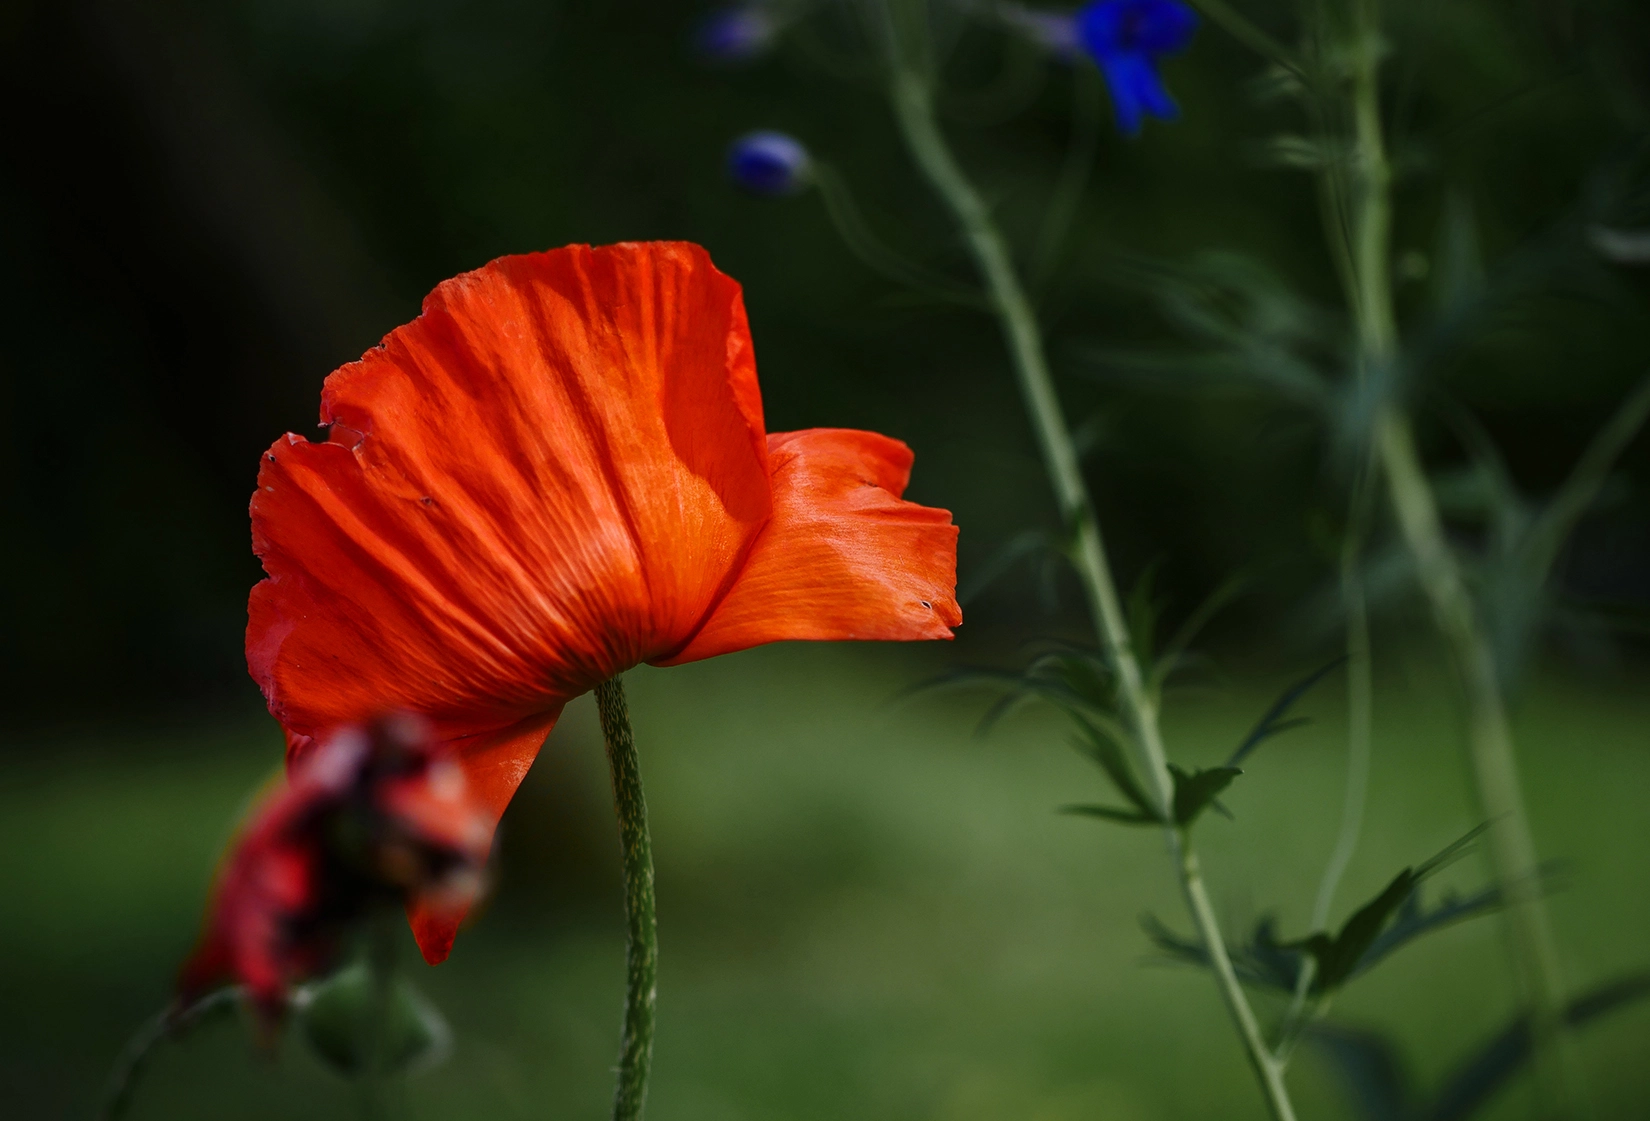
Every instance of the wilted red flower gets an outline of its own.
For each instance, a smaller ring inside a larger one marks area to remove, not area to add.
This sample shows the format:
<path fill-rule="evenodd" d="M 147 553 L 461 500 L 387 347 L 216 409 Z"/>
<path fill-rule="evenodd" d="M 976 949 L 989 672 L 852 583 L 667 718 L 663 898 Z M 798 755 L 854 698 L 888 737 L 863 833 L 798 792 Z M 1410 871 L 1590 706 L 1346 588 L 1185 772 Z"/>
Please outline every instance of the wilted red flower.
<path fill-rule="evenodd" d="M 317 744 L 290 768 L 286 781 L 254 807 L 220 869 L 201 944 L 184 969 L 180 982 L 181 1003 L 186 1007 L 219 983 L 241 982 L 266 1014 L 278 1014 L 294 984 L 323 972 L 331 964 L 346 934 L 371 908 L 416 903 L 433 914 L 462 914 L 479 892 L 494 822 L 470 791 L 463 768 L 448 749 L 436 743 L 422 718 L 402 714 L 381 719 L 367 728 L 344 727 Z"/>
<path fill-rule="evenodd" d="M 872 433 L 828 428 L 767 435 L 740 286 L 714 268 L 703 248 L 683 243 L 642 243 L 506 257 L 442 284 L 426 299 L 421 316 L 327 379 L 320 408 L 326 443 L 288 434 L 265 455 L 252 505 L 254 545 L 269 577 L 252 591 L 247 642 L 250 669 L 288 735 L 289 759 L 302 759 L 317 732 L 389 706 L 419 712 L 456 748 L 495 825 L 565 703 L 637 663 L 679 664 L 782 639 L 947 639 L 962 618 L 954 596 L 956 531 L 948 513 L 901 501 L 913 456 L 903 443 Z M 411 921 L 427 960 L 445 959 L 457 927 L 454 917 L 415 907 Z"/>

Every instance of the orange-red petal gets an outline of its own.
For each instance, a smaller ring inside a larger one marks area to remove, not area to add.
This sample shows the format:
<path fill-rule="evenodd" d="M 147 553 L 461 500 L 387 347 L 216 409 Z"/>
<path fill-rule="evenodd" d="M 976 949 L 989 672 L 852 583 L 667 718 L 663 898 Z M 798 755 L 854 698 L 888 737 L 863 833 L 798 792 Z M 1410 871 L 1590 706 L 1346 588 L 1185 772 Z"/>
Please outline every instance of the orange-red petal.
<path fill-rule="evenodd" d="M 759 392 L 741 292 L 696 245 L 647 243 L 506 257 L 443 284 L 426 299 L 421 316 L 327 379 L 322 400 L 323 444 L 288 434 L 265 454 L 252 507 L 254 546 L 268 574 L 249 600 L 248 663 L 296 753 L 330 728 L 401 708 L 423 714 L 441 738 L 464 746 L 469 776 L 503 807 L 563 703 L 632 664 L 681 648 L 730 586 L 772 509 Z"/>
<path fill-rule="evenodd" d="M 814 429 L 768 436 L 774 511 L 732 588 L 690 643 L 658 664 L 679 664 L 779 640 L 909 640 L 950 638 L 962 615 L 955 597 L 956 529 L 948 512 L 901 500 L 914 456 L 904 443 L 874 433 L 835 429 Z"/>
<path fill-rule="evenodd" d="M 253 592 L 248 640 L 249 663 L 285 728 L 304 735 L 395 708 L 425 713 L 444 737 L 493 731 L 549 709 L 632 664 L 681 646 L 731 581 L 770 508 L 758 392 L 739 290 L 698 247 L 666 243 L 564 250 L 504 259 L 443 284 L 427 299 L 420 319 L 389 334 L 381 347 L 326 379 L 322 412 L 331 439 L 317 444 L 289 435 L 266 454 L 252 506 L 254 545 L 270 577 Z"/>
<path fill-rule="evenodd" d="M 528 718 L 510 729 L 453 743 L 465 771 L 471 802 L 477 803 L 489 829 L 494 829 L 561 712 L 559 707 L 553 712 Z M 427 963 L 437 965 L 447 958 L 467 911 L 415 898 L 408 905 L 409 923 Z"/>

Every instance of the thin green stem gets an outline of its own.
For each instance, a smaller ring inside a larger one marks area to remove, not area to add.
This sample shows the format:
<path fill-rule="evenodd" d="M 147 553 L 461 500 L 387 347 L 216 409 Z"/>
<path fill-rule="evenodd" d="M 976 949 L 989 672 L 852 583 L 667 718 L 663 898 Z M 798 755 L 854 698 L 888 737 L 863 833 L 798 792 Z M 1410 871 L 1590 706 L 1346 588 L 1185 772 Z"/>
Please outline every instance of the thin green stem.
<path fill-rule="evenodd" d="M 1093 67 L 1075 67 L 1070 77 L 1072 88 L 1072 132 L 1057 180 L 1044 212 L 1030 271 L 1032 287 L 1038 290 L 1044 288 L 1059 262 L 1081 202 L 1096 157 L 1102 128 L 1103 110 L 1100 77 Z"/>
<path fill-rule="evenodd" d="M 1589 444 L 1557 493 L 1542 512 L 1529 534 L 1530 570 L 1536 581 L 1545 581 L 1571 532 L 1594 501 L 1618 459 L 1636 438 L 1650 416 L 1650 378 L 1645 378 L 1622 402 Z"/>
<path fill-rule="evenodd" d="M 1214 22 L 1243 44 L 1287 71 L 1307 86 L 1311 84 L 1310 76 L 1292 51 L 1222 0 L 1191 0 L 1191 2 Z"/>
<path fill-rule="evenodd" d="M 1173 787 L 1158 719 L 1157 703 L 1138 664 L 1073 440 L 1048 368 L 1040 329 L 1005 242 L 980 195 L 957 164 L 936 122 L 929 85 L 900 59 L 896 39 L 890 93 L 896 117 L 915 162 L 958 222 L 997 314 L 1060 511 L 1074 538 L 1073 556 L 1104 650 L 1118 682 L 1119 700 L 1142 755 L 1151 790 L 1164 821 L 1172 820 Z M 1294 1114 L 1279 1064 L 1274 1061 L 1233 968 L 1189 838 L 1172 825 L 1165 830 L 1187 904 L 1207 952 L 1221 992 L 1276 1121 L 1293 1121 Z"/>
<path fill-rule="evenodd" d="M 1144 754 L 1149 781 L 1161 809 L 1171 805 L 1173 789 L 1157 719 L 1157 710 L 1137 661 L 1076 450 L 1047 363 L 1039 327 L 1004 240 L 981 197 L 958 166 L 936 124 L 929 87 L 910 70 L 899 69 L 893 77 L 892 98 L 898 121 L 917 164 L 958 220 L 1002 328 L 1026 406 L 1062 516 L 1074 535 L 1074 559 L 1107 655 L 1114 662 L 1125 710 Z"/>
<path fill-rule="evenodd" d="M 99 1121 L 119 1121 L 128 1111 L 139 1080 L 161 1043 L 177 1039 L 216 1016 L 235 1008 L 245 991 L 238 985 L 215 990 L 188 1007 L 171 1006 L 152 1017 L 133 1035 L 118 1058 L 106 1088 L 104 1100 L 97 1116 Z"/>
<path fill-rule="evenodd" d="M 821 162 L 814 167 L 814 181 L 828 216 L 844 244 L 863 264 L 896 283 L 930 293 L 937 299 L 979 309 L 983 302 L 977 292 L 944 275 L 912 262 L 882 241 L 873 231 L 855 202 L 844 178 L 832 165 Z"/>
<path fill-rule="evenodd" d="M 1264 1035 L 1237 977 L 1204 884 L 1198 859 L 1187 835 L 1180 830 L 1168 829 L 1171 851 L 1178 869 L 1183 895 L 1208 955 L 1224 1003 L 1237 1029 L 1274 1121 L 1294 1121 L 1295 1114 L 1284 1076 L 1286 1067 L 1268 1049 Z"/>
<path fill-rule="evenodd" d="M 1334 849 L 1324 871 L 1314 903 L 1310 928 L 1314 930 L 1326 929 L 1336 893 L 1350 863 L 1360 837 L 1366 803 L 1371 754 L 1373 693 L 1371 649 L 1366 591 L 1362 567 L 1362 554 L 1368 526 L 1371 485 L 1367 465 L 1354 480 L 1350 517 L 1340 559 L 1341 594 L 1347 617 L 1345 643 L 1347 666 L 1347 770 L 1340 827 Z"/>
<path fill-rule="evenodd" d="M 1531 1010 L 1539 1098 L 1547 1115 L 1574 1117 L 1577 1079 L 1563 1027 L 1564 998 L 1556 948 L 1540 887 L 1539 861 L 1525 806 L 1507 712 L 1493 652 L 1449 542 L 1406 415 L 1389 402 L 1375 412 L 1373 438 L 1391 506 L 1439 628 L 1450 645 L 1464 683 L 1469 707 L 1469 751 L 1480 808 L 1490 823 L 1486 844 L 1507 904 L 1504 914 L 1523 997 Z M 1355 44 L 1350 92 L 1354 146 L 1353 243 L 1355 289 L 1350 299 L 1358 328 L 1361 378 L 1389 380 L 1398 359 L 1398 335 L 1390 272 L 1391 244 L 1390 170 L 1380 116 L 1379 73 L 1382 40 L 1377 0 L 1355 0 Z"/>
<path fill-rule="evenodd" d="M 1336 841 L 1319 884 L 1308 929 L 1315 931 L 1326 930 L 1336 894 L 1360 839 L 1367 798 L 1371 753 L 1373 710 L 1373 674 L 1366 587 L 1361 563 L 1371 513 L 1372 463 L 1364 462 L 1353 481 L 1347 530 L 1342 542 L 1339 577 L 1342 600 L 1347 615 L 1345 642 L 1347 673 L 1347 764 L 1341 819 Z M 1311 987 L 1316 971 L 1316 960 L 1303 954 L 1296 986 L 1281 1029 L 1276 1055 L 1280 1062 L 1287 1062 L 1306 1020 Z M 1314 1014 L 1321 1014 L 1324 1003 L 1320 1000 Z"/>
<path fill-rule="evenodd" d="M 610 769 L 621 840 L 625 886 L 627 941 L 627 996 L 613 1111 L 614 1121 L 634 1121 L 642 1116 L 647 1090 L 655 1026 L 657 991 L 657 940 L 653 868 L 645 800 L 623 686 L 618 676 L 597 686 L 595 693 Z"/>
<path fill-rule="evenodd" d="M 369 986 L 368 1014 L 364 1022 L 365 1038 L 361 1041 L 365 1064 L 361 1072 L 358 1089 L 359 1111 L 364 1121 L 386 1121 L 396 1113 L 392 1103 L 391 1044 L 393 1004 L 396 976 L 396 944 L 400 931 L 401 917 L 398 911 L 386 910 L 372 917 L 368 927 L 365 961 Z"/>
<path fill-rule="evenodd" d="M 1542 1107 L 1549 1117 L 1576 1116 L 1577 1073 L 1563 1026 L 1564 992 L 1555 941 L 1540 884 L 1540 865 L 1525 806 L 1517 760 L 1494 654 L 1451 550 L 1406 417 L 1389 407 L 1378 416 L 1376 438 L 1393 508 L 1439 628 L 1450 645 L 1467 694 L 1469 717 L 1469 752 L 1480 810 L 1491 826 L 1486 835 L 1491 862 L 1506 902 L 1504 916 L 1524 1001 L 1530 1006 L 1537 1060 L 1535 1066 Z"/>

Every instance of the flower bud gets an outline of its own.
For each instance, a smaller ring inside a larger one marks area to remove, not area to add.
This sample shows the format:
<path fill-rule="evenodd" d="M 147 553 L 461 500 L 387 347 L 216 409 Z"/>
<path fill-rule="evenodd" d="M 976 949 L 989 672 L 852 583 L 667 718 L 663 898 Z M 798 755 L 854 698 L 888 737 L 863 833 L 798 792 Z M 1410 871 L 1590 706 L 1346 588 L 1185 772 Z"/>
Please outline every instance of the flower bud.
<path fill-rule="evenodd" d="M 760 5 L 749 4 L 720 10 L 709 14 L 699 21 L 693 34 L 693 45 L 697 54 L 709 61 L 721 63 L 743 63 L 759 58 L 770 50 L 778 36 L 779 24 L 773 14 Z"/>
<path fill-rule="evenodd" d="M 366 727 L 340 728 L 303 757 L 280 786 L 254 806 L 219 870 L 201 944 L 182 971 L 179 997 L 186 1006 L 220 983 L 243 983 L 267 1020 L 283 1011 L 293 986 L 332 966 L 346 934 L 373 909 L 417 903 L 440 910 L 462 911 L 478 897 L 490 846 L 491 818 L 469 789 L 461 767 L 418 717 L 394 714 Z"/>
<path fill-rule="evenodd" d="M 782 196 L 797 193 L 812 182 L 812 160 L 806 148 L 791 136 L 775 131 L 756 131 L 739 138 L 730 147 L 727 158 L 727 174 L 737 185 L 754 194 L 766 196 Z"/>

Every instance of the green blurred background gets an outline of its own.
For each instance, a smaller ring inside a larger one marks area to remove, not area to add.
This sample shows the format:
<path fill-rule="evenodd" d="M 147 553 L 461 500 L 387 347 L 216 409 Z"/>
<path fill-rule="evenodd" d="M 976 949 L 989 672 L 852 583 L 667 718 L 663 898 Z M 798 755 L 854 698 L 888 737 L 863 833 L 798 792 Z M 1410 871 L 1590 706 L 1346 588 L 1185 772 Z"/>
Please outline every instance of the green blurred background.
<path fill-rule="evenodd" d="M 278 738 L 240 662 L 245 593 L 258 576 L 244 517 L 259 452 L 285 430 L 312 432 L 321 378 L 405 320 L 434 283 L 497 255 L 577 241 L 688 237 L 746 285 L 771 429 L 859 425 L 903 437 L 918 451 L 912 497 L 956 512 L 964 583 L 1021 530 L 1052 527 L 1054 514 L 991 321 L 901 296 L 843 250 L 815 197 L 756 202 L 724 182 L 725 143 L 752 126 L 788 129 L 844 172 L 875 228 L 909 255 L 967 276 L 961 250 L 902 154 L 874 83 L 843 64 L 828 27 L 753 67 L 707 67 L 687 47 L 698 7 L 673 3 L 498 0 L 13 0 L 0 6 L 0 89 L 9 112 L 0 166 L 0 423 L 0 833 L 0 1114 L 86 1117 L 119 1042 L 165 995 L 190 941 L 213 857 L 245 795 L 278 760 Z M 958 662 L 1007 664 L 1029 636 L 1079 629 L 1079 597 L 1022 565 L 972 601 L 958 645 L 941 649 L 774 649 L 634 678 L 634 706 L 656 821 L 663 940 L 662 1019 L 653 1118 L 1258 1118 L 1260 1107 L 1206 977 L 1152 966 L 1137 916 L 1180 917 L 1158 840 L 1055 816 L 1054 806 L 1100 792 L 1055 725 L 1034 714 L 975 739 L 983 697 L 955 693 L 898 701 L 899 689 Z M 1114 267 L 1122 255 L 1180 260 L 1213 248 L 1254 255 L 1334 320 L 1338 299 L 1309 180 L 1262 157 L 1292 115 L 1253 96 L 1260 66 L 1214 28 L 1166 70 L 1185 117 L 1129 143 L 1108 132 L 1042 306 L 1071 412 L 1093 438 L 1090 472 L 1125 582 L 1154 564 L 1173 618 L 1242 566 L 1252 590 L 1210 636 L 1221 675 L 1170 710 L 1178 758 L 1218 760 L 1284 681 L 1334 652 L 1323 538 L 1342 506 L 1332 446 L 1303 418 L 1254 393 L 1165 391 L 1093 360 L 1103 347 L 1174 344 L 1174 328 Z M 1549 492 L 1650 358 L 1644 272 L 1588 257 L 1589 224 L 1650 225 L 1641 184 L 1650 98 L 1650 24 L 1631 0 L 1392 4 L 1401 249 L 1429 259 L 1450 207 L 1468 204 L 1485 258 L 1534 273 L 1526 292 L 1434 371 L 1421 401 L 1430 458 L 1446 467 L 1464 457 L 1445 419 L 1458 408 L 1479 417 L 1529 494 Z M 592 714 L 575 705 L 505 821 L 497 898 L 442 969 L 418 972 L 459 1033 L 453 1061 L 411 1084 L 415 1117 L 602 1116 L 623 982 L 616 850 Z M 1570 868 L 1555 906 L 1571 981 L 1581 987 L 1650 963 L 1645 665 L 1641 647 L 1593 629 L 1560 634 L 1519 700 L 1517 717 L 1542 850 Z M 1454 695 L 1413 602 L 1383 603 L 1373 812 L 1342 908 L 1472 826 Z M 1288 931 L 1304 922 L 1339 800 L 1339 697 L 1329 686 L 1307 703 L 1315 725 L 1268 749 L 1232 801 L 1238 820 L 1202 828 L 1220 907 L 1235 924 L 1277 908 Z M 976 29 L 954 47 L 947 127 L 1017 241 L 1032 242 L 1067 144 L 1082 77 Z M 1439 934 L 1352 989 L 1336 1017 L 1391 1030 L 1420 1077 L 1433 1078 L 1512 1011 L 1493 920 Z M 160 1057 L 134 1117 L 346 1116 L 348 1094 L 295 1046 L 265 1060 L 223 1026 Z M 1640 442 L 1561 566 L 1567 592 L 1641 617 L 1650 592 L 1650 442 Z M 1640 1007 L 1591 1032 L 1584 1049 L 1601 1117 L 1642 1116 L 1650 1011 Z M 1350 1116 L 1324 1067 L 1308 1054 L 1295 1075 L 1306 1117 Z M 1426 324 L 1430 288 L 1420 269 L 1404 294 L 1410 323 Z M 1242 8 L 1287 36 L 1291 6 L 1259 0 Z M 1449 874 L 1464 889 L 1486 874 L 1470 861 Z M 1516 1090 L 1495 1115 L 1527 1112 Z"/>

